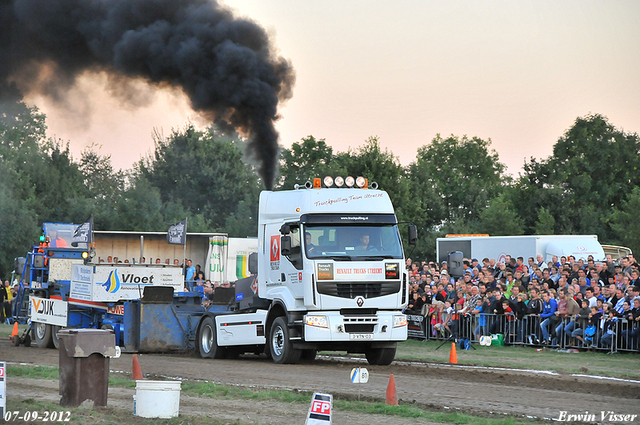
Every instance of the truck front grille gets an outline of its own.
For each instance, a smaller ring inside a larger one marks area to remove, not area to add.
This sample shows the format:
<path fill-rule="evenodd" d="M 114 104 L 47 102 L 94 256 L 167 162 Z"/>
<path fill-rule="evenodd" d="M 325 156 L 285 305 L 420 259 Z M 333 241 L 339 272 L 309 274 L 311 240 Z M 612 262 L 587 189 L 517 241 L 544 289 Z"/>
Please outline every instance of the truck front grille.
<path fill-rule="evenodd" d="M 374 327 L 378 324 L 378 320 L 377 316 L 373 315 L 356 315 L 352 316 L 345 316 L 343 317 L 345 328 L 346 333 L 374 333 Z"/>
<path fill-rule="evenodd" d="M 361 296 L 365 298 L 374 298 L 396 293 L 398 293 L 400 289 L 400 281 L 392 282 L 369 283 L 361 282 L 321 282 L 320 280 L 317 284 L 318 289 L 318 293 L 343 298 L 353 299 L 358 296 Z"/>
<path fill-rule="evenodd" d="M 348 333 L 373 333 L 375 325 L 365 324 L 345 324 L 345 331 Z"/>

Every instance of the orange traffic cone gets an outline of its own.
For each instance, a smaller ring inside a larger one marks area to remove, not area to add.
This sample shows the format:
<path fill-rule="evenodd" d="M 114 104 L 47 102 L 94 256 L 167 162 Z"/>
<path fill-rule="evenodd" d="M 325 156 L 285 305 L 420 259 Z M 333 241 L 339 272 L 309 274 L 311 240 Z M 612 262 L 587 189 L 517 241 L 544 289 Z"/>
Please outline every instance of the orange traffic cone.
<path fill-rule="evenodd" d="M 457 364 L 457 358 L 456 347 L 454 342 L 452 342 L 452 347 L 450 352 L 449 363 L 453 364 Z"/>
<path fill-rule="evenodd" d="M 18 322 L 16 321 L 15 320 L 12 332 L 10 336 L 11 340 L 14 336 L 18 335 Z"/>
<path fill-rule="evenodd" d="M 139 380 L 143 379 L 143 377 L 139 363 L 137 358 L 137 354 L 133 354 L 133 364 L 132 369 L 133 379 L 135 380 Z"/>
<path fill-rule="evenodd" d="M 394 376 L 393 374 L 390 374 L 386 395 L 386 404 L 389 405 L 393 405 L 397 406 L 398 405 L 398 401 L 396 392 L 396 388 Z"/>

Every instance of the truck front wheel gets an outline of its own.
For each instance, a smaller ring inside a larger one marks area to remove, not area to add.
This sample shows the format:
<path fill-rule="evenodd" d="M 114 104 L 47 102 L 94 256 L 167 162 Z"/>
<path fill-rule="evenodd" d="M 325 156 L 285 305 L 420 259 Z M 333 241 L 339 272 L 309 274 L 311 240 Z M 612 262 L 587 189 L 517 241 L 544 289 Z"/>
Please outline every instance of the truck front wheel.
<path fill-rule="evenodd" d="M 202 358 L 208 358 L 221 359 L 225 358 L 226 353 L 226 349 L 217 345 L 214 319 L 211 317 L 207 317 L 203 319 L 198 332 L 198 346 L 199 352 Z"/>
<path fill-rule="evenodd" d="M 272 359 L 276 363 L 282 364 L 299 363 L 301 356 L 301 350 L 293 348 L 290 338 L 288 326 L 284 317 L 277 317 L 274 321 L 271 327 L 270 338 L 270 350 Z"/>
<path fill-rule="evenodd" d="M 365 354 L 368 361 L 370 365 L 388 365 L 392 363 L 395 357 L 397 347 L 393 347 L 389 348 L 373 348 L 368 350 Z"/>
<path fill-rule="evenodd" d="M 51 326 L 44 323 L 37 322 L 34 327 L 35 341 L 38 348 L 50 348 L 53 346 L 52 337 L 52 331 Z"/>

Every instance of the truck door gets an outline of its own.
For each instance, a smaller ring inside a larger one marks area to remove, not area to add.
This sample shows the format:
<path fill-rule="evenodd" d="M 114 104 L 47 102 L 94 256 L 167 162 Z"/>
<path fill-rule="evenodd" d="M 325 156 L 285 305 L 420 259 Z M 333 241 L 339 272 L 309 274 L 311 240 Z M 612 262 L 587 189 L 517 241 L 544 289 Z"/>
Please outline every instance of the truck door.
<path fill-rule="evenodd" d="M 271 260 L 271 282 L 274 283 L 279 281 L 281 285 L 288 287 L 295 298 L 303 298 L 303 289 L 301 281 L 303 265 L 303 257 L 301 247 L 301 238 L 300 227 L 298 223 L 290 225 L 290 230 L 288 234 L 282 236 L 290 237 L 290 250 L 288 254 L 283 255 L 281 251 L 282 247 L 280 242 L 281 236 L 278 234 L 271 237 L 271 250 L 270 254 Z"/>

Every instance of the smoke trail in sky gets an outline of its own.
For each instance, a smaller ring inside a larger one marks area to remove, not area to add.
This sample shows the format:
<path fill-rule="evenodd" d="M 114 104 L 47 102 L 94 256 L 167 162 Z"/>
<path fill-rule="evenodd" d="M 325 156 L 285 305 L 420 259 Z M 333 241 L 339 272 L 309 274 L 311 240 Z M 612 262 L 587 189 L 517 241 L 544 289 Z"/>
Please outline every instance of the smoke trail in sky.
<path fill-rule="evenodd" d="M 251 156 L 257 159 L 259 172 L 267 188 L 272 189 L 277 165 L 278 137 L 274 124 L 278 117 L 277 108 L 279 103 L 291 97 L 296 75 L 290 63 L 278 55 L 265 30 L 251 20 L 236 17 L 227 9 L 212 0 L 0 0 L 0 101 L 3 95 L 14 96 L 16 87 L 22 94 L 41 94 L 63 103 L 79 76 L 86 72 L 106 72 L 111 83 L 127 88 L 118 92 L 133 99 L 136 93 L 125 93 L 136 86 L 127 82 L 141 79 L 153 86 L 179 88 L 187 95 L 194 109 L 222 128 L 233 128 L 248 136 Z"/>

